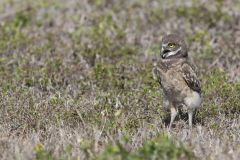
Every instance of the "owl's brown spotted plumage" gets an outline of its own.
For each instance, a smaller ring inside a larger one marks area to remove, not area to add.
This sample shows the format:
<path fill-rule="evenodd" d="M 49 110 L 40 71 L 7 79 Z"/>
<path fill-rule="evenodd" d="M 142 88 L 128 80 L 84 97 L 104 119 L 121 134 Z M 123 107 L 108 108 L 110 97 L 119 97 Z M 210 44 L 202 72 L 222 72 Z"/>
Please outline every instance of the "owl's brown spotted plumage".
<path fill-rule="evenodd" d="M 192 119 L 193 111 L 200 106 L 202 101 L 201 94 L 201 90 L 200 83 L 197 78 L 196 74 L 193 67 L 190 63 L 188 57 L 187 48 L 186 44 L 183 39 L 179 36 L 175 34 L 170 34 L 163 37 L 161 47 L 161 52 L 160 56 L 161 56 L 160 60 L 154 65 L 153 72 L 153 77 L 158 81 L 161 86 L 163 90 L 163 107 L 170 108 L 171 112 L 171 119 L 169 127 L 171 127 L 176 116 L 178 112 L 178 107 L 182 106 L 187 109 L 188 113 L 189 121 L 189 126 L 192 127 Z"/>

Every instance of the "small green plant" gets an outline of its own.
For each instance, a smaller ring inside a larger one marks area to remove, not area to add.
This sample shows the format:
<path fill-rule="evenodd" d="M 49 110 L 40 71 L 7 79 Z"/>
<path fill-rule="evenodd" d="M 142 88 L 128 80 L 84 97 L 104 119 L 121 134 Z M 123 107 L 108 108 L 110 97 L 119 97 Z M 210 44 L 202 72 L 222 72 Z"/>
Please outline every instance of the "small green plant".
<path fill-rule="evenodd" d="M 44 149 L 42 144 L 38 143 L 40 144 L 36 144 L 34 148 L 35 154 L 35 160 L 56 160 L 56 158 L 49 152 Z"/>
<path fill-rule="evenodd" d="M 173 143 L 174 142 L 165 135 L 161 135 L 145 143 L 142 148 L 141 147 L 133 157 L 140 160 L 143 159 L 153 159 L 151 160 L 158 159 L 168 160 L 185 159 L 190 159 L 194 158 L 194 154 L 183 146 L 181 143 L 177 144 Z"/>
<path fill-rule="evenodd" d="M 151 140 L 149 140 L 143 144 L 144 145 L 134 152 L 131 152 L 126 149 L 122 144 L 118 143 L 115 145 L 108 145 L 103 152 L 99 159 L 100 160 L 106 160 L 104 159 L 111 160 L 115 159 L 118 160 L 156 160 L 160 159 L 165 160 L 189 159 L 193 159 L 195 158 L 194 154 L 180 143 L 178 144 L 175 143 L 165 135 L 159 135 L 159 136 Z"/>

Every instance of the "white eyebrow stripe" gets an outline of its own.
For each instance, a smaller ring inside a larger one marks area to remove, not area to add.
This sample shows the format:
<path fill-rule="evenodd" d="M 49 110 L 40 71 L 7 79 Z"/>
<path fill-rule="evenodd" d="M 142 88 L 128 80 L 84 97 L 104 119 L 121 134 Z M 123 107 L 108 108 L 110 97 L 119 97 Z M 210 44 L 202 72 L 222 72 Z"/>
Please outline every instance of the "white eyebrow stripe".
<path fill-rule="evenodd" d="M 168 57 L 174 55 L 181 50 L 181 47 L 175 51 L 169 52 L 168 52 L 166 57 Z"/>
<path fill-rule="evenodd" d="M 162 47 L 166 47 L 168 45 L 166 44 L 162 44 Z"/>
<path fill-rule="evenodd" d="M 161 51 L 162 52 L 167 45 L 168 44 L 162 44 Z"/>
<path fill-rule="evenodd" d="M 164 48 L 162 45 L 161 50 L 162 53 L 164 49 Z"/>

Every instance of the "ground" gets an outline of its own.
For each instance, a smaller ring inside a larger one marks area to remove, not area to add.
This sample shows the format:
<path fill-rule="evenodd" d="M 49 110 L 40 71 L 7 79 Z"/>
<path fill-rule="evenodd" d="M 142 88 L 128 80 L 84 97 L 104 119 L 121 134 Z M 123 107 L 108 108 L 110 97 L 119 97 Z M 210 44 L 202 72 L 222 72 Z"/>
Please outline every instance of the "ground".
<path fill-rule="evenodd" d="M 240 159 L 240 63 L 240 11 L 240 2 L 232 0 L 218 0 L 209 2 L 204 0 L 181 1 L 141 0 L 85 0 L 81 1 L 73 0 L 44 0 L 40 1 L 24 0 L 0 0 L 0 151 L 0 159 L 45 159 L 49 160 L 58 159 L 127 159 L 131 160 L 150 159 Z M 198 68 L 198 74 L 202 87 L 203 103 L 201 108 L 196 111 L 193 129 L 189 130 L 185 111 L 176 119 L 174 128 L 169 132 L 167 128 L 170 116 L 169 111 L 161 107 L 162 101 L 162 94 L 158 83 L 154 81 L 151 72 L 154 63 L 158 57 L 161 39 L 163 35 L 169 33 L 178 33 L 184 37 L 188 45 L 190 56 Z"/>

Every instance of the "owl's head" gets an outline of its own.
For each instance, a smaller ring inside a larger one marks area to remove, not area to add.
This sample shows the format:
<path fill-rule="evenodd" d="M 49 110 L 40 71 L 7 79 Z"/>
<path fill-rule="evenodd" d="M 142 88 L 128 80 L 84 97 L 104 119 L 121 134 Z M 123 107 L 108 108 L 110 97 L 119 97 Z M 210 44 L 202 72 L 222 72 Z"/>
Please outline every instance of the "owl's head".
<path fill-rule="evenodd" d="M 184 41 L 179 35 L 175 34 L 171 34 L 164 36 L 162 40 L 161 49 L 161 54 L 160 54 L 162 59 L 180 58 L 187 58 L 188 56 L 186 43 Z"/>

